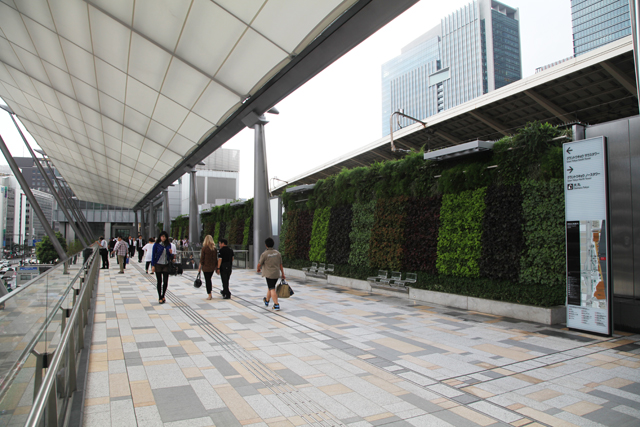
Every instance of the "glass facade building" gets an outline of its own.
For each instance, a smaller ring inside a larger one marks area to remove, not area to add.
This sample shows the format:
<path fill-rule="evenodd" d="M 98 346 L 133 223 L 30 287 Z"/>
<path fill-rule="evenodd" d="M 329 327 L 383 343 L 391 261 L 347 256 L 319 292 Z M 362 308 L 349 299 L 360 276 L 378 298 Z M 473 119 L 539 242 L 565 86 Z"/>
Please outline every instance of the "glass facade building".
<path fill-rule="evenodd" d="M 628 0 L 571 0 L 574 55 L 579 55 L 631 34 L 631 26 Z"/>
<path fill-rule="evenodd" d="M 473 99 L 483 94 L 506 85 L 522 77 L 518 10 L 493 0 L 478 0 L 443 18 L 440 24 L 402 49 L 401 55 L 382 65 L 382 136 L 388 135 L 390 130 L 389 122 L 392 113 L 398 111 L 418 119 L 425 118 Z M 399 118 L 391 124 L 395 130 L 414 123 L 411 119 Z"/>

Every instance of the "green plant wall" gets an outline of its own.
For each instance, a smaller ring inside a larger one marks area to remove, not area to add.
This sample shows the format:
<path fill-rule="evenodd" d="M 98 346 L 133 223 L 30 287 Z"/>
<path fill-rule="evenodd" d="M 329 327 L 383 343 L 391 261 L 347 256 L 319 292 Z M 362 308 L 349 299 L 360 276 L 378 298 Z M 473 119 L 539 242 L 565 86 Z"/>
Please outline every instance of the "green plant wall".
<path fill-rule="evenodd" d="M 486 189 L 482 189 L 466 191 L 456 194 L 448 194 L 443 196 L 440 217 L 440 224 L 436 265 L 439 273 L 452 276 L 463 277 L 479 277 L 479 261 L 482 249 L 481 245 L 482 227 L 482 222 L 485 209 L 485 204 L 484 200 Z"/>
<path fill-rule="evenodd" d="M 376 268 L 393 270 L 396 271 L 402 269 L 402 263 L 404 256 L 404 250 L 405 206 L 407 201 L 407 197 L 397 197 L 386 199 L 378 199 L 376 204 L 375 219 L 374 225 L 371 232 L 369 257 L 371 266 Z"/>
<path fill-rule="evenodd" d="M 543 284 L 549 287 L 564 290 L 565 278 L 565 262 L 566 258 L 564 216 L 565 212 L 563 180 L 556 179 L 546 182 L 526 181 L 522 183 L 524 251 L 520 261 L 520 281 L 525 284 L 532 285 L 538 285 Z"/>
<path fill-rule="evenodd" d="M 364 279 L 383 269 L 418 273 L 418 282 L 414 286 L 437 291 L 543 306 L 562 304 L 564 300 L 564 244 L 562 166 L 562 137 L 571 133 L 548 124 L 532 123 L 497 142 L 492 151 L 437 162 L 423 160 L 423 152 L 412 152 L 401 158 L 347 170 L 318 181 L 312 191 L 283 194 L 285 210 L 281 247 L 287 267 L 301 268 L 315 261 L 335 264 L 335 275 Z"/>
<path fill-rule="evenodd" d="M 326 207 L 324 208 L 320 208 L 315 211 L 312 228 L 310 244 L 309 257 L 310 261 L 315 261 L 317 262 L 326 263 L 326 246 L 329 227 L 329 221 L 331 214 L 331 207 Z"/>
<path fill-rule="evenodd" d="M 405 212 L 404 245 L 404 257 L 403 266 L 408 271 L 422 271 L 434 274 L 438 272 L 436 266 L 439 222 L 442 197 L 436 196 L 429 198 L 412 198 L 406 203 Z"/>
<path fill-rule="evenodd" d="M 331 212 L 326 248 L 326 257 L 328 263 L 337 264 L 348 264 L 351 246 L 350 237 L 353 216 L 352 205 L 343 205 L 331 208 Z"/>
<path fill-rule="evenodd" d="M 369 251 L 370 245 L 371 230 L 375 221 L 375 213 L 376 201 L 372 200 L 367 203 L 354 203 L 353 210 L 351 231 L 349 235 L 351 244 L 351 250 L 349 258 L 349 265 L 357 267 L 370 267 Z"/>
<path fill-rule="evenodd" d="M 485 199 L 486 208 L 482 226 L 483 231 L 482 238 L 482 255 L 480 259 L 480 275 L 489 279 L 504 280 L 515 282 L 519 281 L 520 261 L 524 245 L 522 225 L 523 225 L 522 192 L 520 184 L 506 186 L 502 185 L 493 185 L 487 188 Z"/>

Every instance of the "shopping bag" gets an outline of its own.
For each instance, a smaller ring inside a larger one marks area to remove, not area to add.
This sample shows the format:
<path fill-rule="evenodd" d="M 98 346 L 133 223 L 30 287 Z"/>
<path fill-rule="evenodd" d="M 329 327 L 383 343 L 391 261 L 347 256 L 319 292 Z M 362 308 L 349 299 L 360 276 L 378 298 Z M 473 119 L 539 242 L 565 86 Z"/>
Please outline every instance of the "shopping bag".
<path fill-rule="evenodd" d="M 290 286 L 285 280 L 281 280 L 281 281 L 276 287 L 276 293 L 279 299 L 280 298 L 288 298 L 293 295 L 294 295 L 294 292 Z"/>

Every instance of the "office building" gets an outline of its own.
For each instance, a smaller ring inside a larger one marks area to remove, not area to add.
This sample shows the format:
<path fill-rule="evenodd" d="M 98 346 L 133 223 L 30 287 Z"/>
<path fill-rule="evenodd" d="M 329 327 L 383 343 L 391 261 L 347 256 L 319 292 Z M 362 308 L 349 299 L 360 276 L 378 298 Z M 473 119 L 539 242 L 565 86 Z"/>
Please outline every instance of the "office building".
<path fill-rule="evenodd" d="M 418 119 L 422 119 L 463 103 L 522 78 L 519 20 L 519 11 L 500 2 L 489 0 L 478 0 L 443 18 L 440 24 L 403 48 L 400 55 L 382 65 L 382 136 L 388 135 L 390 130 L 389 122 L 392 113 L 398 111 Z M 393 121 L 393 130 L 415 123 L 411 119 L 402 118 Z"/>
<path fill-rule="evenodd" d="M 572 25 L 573 33 L 573 49 L 576 56 L 584 53 L 631 34 L 631 26 L 628 0 L 571 0 Z"/>

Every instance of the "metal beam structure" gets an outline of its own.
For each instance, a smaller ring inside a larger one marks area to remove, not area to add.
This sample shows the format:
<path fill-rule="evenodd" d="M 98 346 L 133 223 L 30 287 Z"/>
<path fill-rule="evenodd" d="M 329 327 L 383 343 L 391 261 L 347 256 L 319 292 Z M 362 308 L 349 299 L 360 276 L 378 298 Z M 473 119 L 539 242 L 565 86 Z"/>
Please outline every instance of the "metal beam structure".
<path fill-rule="evenodd" d="M 73 202 L 72 198 L 67 192 L 67 188 L 62 186 L 62 184 L 55 174 L 48 160 L 46 159 L 41 159 L 41 161 L 44 161 L 56 184 L 59 192 L 63 197 L 67 204 L 67 206 L 73 217 L 67 217 L 67 220 L 70 222 L 75 220 L 76 224 L 84 231 L 85 239 L 91 242 L 93 237 L 87 224 L 83 220 L 80 216 L 76 206 Z"/>
<path fill-rule="evenodd" d="M 14 117 L 14 114 L 9 114 L 12 120 L 31 156 L 39 172 L 42 176 L 50 190 L 63 212 L 66 218 L 71 219 L 69 213 L 65 207 L 60 196 L 54 187 L 54 186 L 36 155 L 28 142 Z M 84 247 L 87 247 L 91 242 L 86 240 L 81 231 L 77 226 L 75 222 L 70 220 L 69 223 L 72 228 Z"/>
<path fill-rule="evenodd" d="M 419 0 L 360 0 L 334 21 L 286 66 L 275 75 L 259 90 L 252 96 L 245 100 L 241 107 L 237 110 L 203 141 L 198 148 L 188 155 L 167 175 L 158 182 L 133 209 L 144 205 L 198 163 L 207 157 L 246 126 L 243 121 L 250 113 L 260 116 L 327 67 L 396 17 L 415 4 Z"/>
<path fill-rule="evenodd" d="M 493 119 L 490 118 L 477 111 L 469 111 L 469 114 L 478 120 L 482 122 L 490 127 L 506 136 L 509 135 L 504 126 L 499 123 Z"/>
<path fill-rule="evenodd" d="M 636 86 L 635 80 L 631 78 L 619 69 L 619 68 L 609 61 L 605 61 L 600 64 L 611 76 L 627 90 L 636 97 L 638 96 Z"/>
<path fill-rule="evenodd" d="M 60 262 L 65 262 L 68 258 L 46 217 L 39 205 L 20 170 L 17 164 L 13 158 L 0 134 L 0 149 L 4 155 L 14 175 L 18 181 L 30 204 L 33 210 L 36 214 L 59 257 Z"/>
<path fill-rule="evenodd" d="M 572 121 L 571 117 L 562 108 L 540 95 L 531 90 L 525 90 L 524 93 L 533 100 L 548 111 L 559 119 L 567 123 Z"/>

